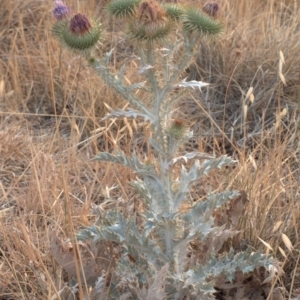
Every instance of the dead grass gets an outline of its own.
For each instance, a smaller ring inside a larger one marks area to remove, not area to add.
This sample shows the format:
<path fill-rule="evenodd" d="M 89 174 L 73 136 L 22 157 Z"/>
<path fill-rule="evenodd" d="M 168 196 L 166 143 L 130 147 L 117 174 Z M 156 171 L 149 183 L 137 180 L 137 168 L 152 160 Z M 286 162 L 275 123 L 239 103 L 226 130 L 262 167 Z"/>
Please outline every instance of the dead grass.
<path fill-rule="evenodd" d="M 100 122 L 106 111 L 104 103 L 111 107 L 124 106 L 124 102 L 98 79 L 79 58 L 63 52 L 60 59 L 60 48 L 51 36 L 51 3 L 29 0 L 1 1 L 0 7 L 0 136 L 0 299 L 65 299 L 67 276 L 49 254 L 51 232 L 58 232 L 65 237 L 71 236 L 77 228 L 90 223 L 95 219 L 90 210 L 92 203 L 102 204 L 109 196 L 118 199 L 118 203 L 132 205 L 134 194 L 128 183 L 134 177 L 126 168 L 89 161 L 99 150 L 110 151 L 119 148 L 129 153 L 133 147 L 143 156 L 151 156 L 147 143 L 147 130 L 143 124 L 120 123 Z M 227 28 L 220 40 L 211 42 L 204 40 L 197 55 L 197 63 L 189 69 L 189 76 L 213 83 L 210 88 L 187 99 L 182 104 L 182 114 L 197 135 L 187 147 L 217 153 L 227 153 L 234 156 L 238 162 L 236 169 L 224 170 L 221 176 L 212 174 L 208 180 L 215 189 L 226 186 L 245 191 L 248 196 L 247 212 L 241 227 L 245 239 L 256 248 L 263 247 L 258 236 L 272 247 L 274 255 L 282 262 L 285 273 L 276 284 L 283 288 L 285 297 L 294 296 L 300 286 L 299 254 L 296 250 L 299 246 L 299 182 L 299 84 L 300 68 L 299 43 L 300 39 L 299 22 L 300 7 L 298 1 L 254 1 L 223 0 L 222 5 L 222 16 Z M 85 12 L 102 16 L 103 8 L 98 0 L 79 4 Z M 112 47 L 122 34 L 109 24 L 115 35 L 108 33 L 104 42 L 104 47 Z M 283 84 L 278 72 L 281 50 L 285 59 L 282 72 L 287 84 Z M 282 239 L 282 232 L 289 237 L 295 249 L 289 253 Z M 126 45 L 120 44 L 115 57 L 115 62 L 129 50 Z M 253 87 L 254 103 L 245 97 L 250 87 Z M 70 1 L 76 11 L 78 1 Z M 279 246 L 288 258 L 282 255 Z M 244 116 L 245 106 L 249 109 Z M 197 196 L 197 188 L 193 193 Z"/>

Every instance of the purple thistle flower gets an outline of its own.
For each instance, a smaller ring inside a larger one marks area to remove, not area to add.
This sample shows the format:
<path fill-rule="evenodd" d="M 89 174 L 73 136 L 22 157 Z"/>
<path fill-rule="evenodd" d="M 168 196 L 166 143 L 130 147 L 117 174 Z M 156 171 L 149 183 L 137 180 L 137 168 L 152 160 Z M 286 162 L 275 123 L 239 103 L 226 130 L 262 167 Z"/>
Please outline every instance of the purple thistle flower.
<path fill-rule="evenodd" d="M 78 13 L 71 18 L 69 28 L 72 33 L 76 35 L 83 35 L 89 32 L 92 27 L 90 21 L 84 14 Z"/>
<path fill-rule="evenodd" d="M 62 1 L 58 0 L 56 2 L 55 0 L 53 12 L 55 18 L 59 21 L 67 18 L 69 14 L 69 10 L 68 8 Z"/>
<path fill-rule="evenodd" d="M 216 1 L 212 1 L 210 0 L 206 2 L 203 7 L 203 11 L 211 17 L 216 18 L 218 14 L 219 8 L 219 2 L 218 0 Z"/>

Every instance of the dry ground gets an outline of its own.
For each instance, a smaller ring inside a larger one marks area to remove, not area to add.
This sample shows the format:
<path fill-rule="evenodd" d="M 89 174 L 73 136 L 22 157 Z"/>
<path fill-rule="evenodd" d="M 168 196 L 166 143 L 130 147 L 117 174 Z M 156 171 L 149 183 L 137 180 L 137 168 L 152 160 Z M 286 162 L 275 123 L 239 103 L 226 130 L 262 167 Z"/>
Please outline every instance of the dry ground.
<path fill-rule="evenodd" d="M 144 124 L 133 125 L 128 122 L 100 122 L 106 111 L 105 103 L 110 107 L 125 106 L 123 100 L 109 89 L 85 65 L 79 57 L 64 52 L 60 55 L 59 46 L 51 35 L 52 1 L 20 0 L 8 1 L 0 0 L 0 287 L 0 299 L 54 299 L 63 286 L 67 276 L 49 254 L 50 233 L 58 232 L 67 238 L 76 229 L 95 220 L 90 211 L 91 203 L 101 204 L 109 195 L 125 205 L 134 199 L 133 189 L 127 184 L 134 176 L 123 167 L 89 161 L 100 150 L 110 151 L 119 148 L 129 153 L 133 147 L 142 155 L 151 155 L 147 142 L 148 130 Z M 208 179 L 212 188 L 227 187 L 245 191 L 249 200 L 241 229 L 245 238 L 253 247 L 265 249 L 279 259 L 285 272 L 275 285 L 281 287 L 286 299 L 299 296 L 300 292 L 299 245 L 300 213 L 299 170 L 300 42 L 300 5 L 298 1 L 269 0 L 261 1 L 221 0 L 222 17 L 227 29 L 219 40 L 211 42 L 204 40 L 197 53 L 197 61 L 188 71 L 190 78 L 197 78 L 213 84 L 201 94 L 195 93 L 182 103 L 182 118 L 186 118 L 195 132 L 195 137 L 187 146 L 219 155 L 225 153 L 232 155 L 238 160 L 238 166 L 233 170 L 224 170 L 222 176 L 213 174 Z M 109 23 L 103 47 L 108 49 L 116 45 L 115 64 L 131 49 L 124 43 L 115 44 L 123 37 L 117 25 Z M 78 5 L 84 12 L 103 18 L 103 2 L 95 0 L 87 1 L 69 1 L 75 11 Z M 282 239 L 282 232 L 288 237 L 294 246 L 290 252 Z M 269 244 L 272 250 L 261 243 L 257 236 Z M 253 86 L 252 96 L 246 98 L 247 92 Z M 197 186 L 193 191 L 197 198 Z"/>

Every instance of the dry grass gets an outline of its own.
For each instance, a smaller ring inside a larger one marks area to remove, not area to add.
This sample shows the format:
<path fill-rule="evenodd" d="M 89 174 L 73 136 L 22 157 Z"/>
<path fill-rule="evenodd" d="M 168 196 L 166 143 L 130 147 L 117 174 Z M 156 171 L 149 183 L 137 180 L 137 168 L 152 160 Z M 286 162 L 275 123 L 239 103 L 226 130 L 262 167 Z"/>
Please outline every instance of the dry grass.
<path fill-rule="evenodd" d="M 128 183 L 134 176 L 125 168 L 88 161 L 100 150 L 112 150 L 119 147 L 128 154 L 134 146 L 142 155 L 151 156 L 147 143 L 147 130 L 143 124 L 99 122 L 105 112 L 104 102 L 111 107 L 124 106 L 124 102 L 98 79 L 78 57 L 63 52 L 60 59 L 60 49 L 51 36 L 51 3 L 31 0 L 0 1 L 0 229 L 0 299 L 59 299 L 59 291 L 63 291 L 66 275 L 49 254 L 50 233 L 58 232 L 67 237 L 79 227 L 90 223 L 94 219 L 89 210 L 92 203 L 102 203 L 108 195 L 131 205 L 134 194 Z M 221 176 L 213 175 L 208 180 L 215 189 L 226 186 L 246 191 L 248 198 L 247 214 L 241 226 L 245 239 L 255 247 L 264 247 L 257 238 L 258 236 L 273 248 L 273 253 L 283 264 L 285 274 L 277 283 L 285 289 L 285 297 L 289 298 L 300 286 L 299 252 L 295 251 L 289 252 L 281 238 L 283 232 L 289 237 L 296 250 L 299 246 L 300 213 L 299 206 L 299 122 L 300 88 L 299 23 L 300 8 L 298 1 L 257 1 L 223 0 L 222 5 L 222 15 L 227 29 L 221 39 L 213 42 L 203 41 L 198 53 L 197 63 L 189 69 L 190 76 L 214 83 L 209 89 L 200 94 L 194 94 L 182 104 L 182 113 L 197 135 L 187 147 L 218 153 L 228 153 L 238 160 L 236 169 L 225 171 Z M 99 1 L 80 2 L 80 8 L 91 14 L 102 15 L 103 7 Z M 122 33 L 116 32 L 107 36 L 104 47 L 113 47 Z M 283 84 L 278 72 L 281 50 L 285 59 L 282 72 L 287 84 Z M 127 52 L 126 45 L 122 44 L 115 48 L 125 52 L 116 52 L 116 62 Z M 245 98 L 249 87 L 253 87 L 254 103 Z M 279 247 L 284 249 L 287 259 L 279 252 Z M 70 1 L 76 11 L 78 1 Z M 244 115 L 245 105 L 249 108 Z"/>

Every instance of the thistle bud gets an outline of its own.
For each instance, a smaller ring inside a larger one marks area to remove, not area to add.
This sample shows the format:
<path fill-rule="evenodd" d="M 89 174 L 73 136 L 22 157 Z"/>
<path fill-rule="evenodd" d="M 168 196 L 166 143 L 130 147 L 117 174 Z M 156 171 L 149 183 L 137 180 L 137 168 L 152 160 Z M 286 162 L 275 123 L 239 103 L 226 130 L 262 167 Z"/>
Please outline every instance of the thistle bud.
<path fill-rule="evenodd" d="M 216 36 L 222 33 L 223 29 L 222 23 L 214 18 L 209 16 L 208 14 L 217 15 L 219 4 L 215 1 L 216 6 L 207 4 L 206 9 L 208 13 L 203 12 L 190 8 L 187 9 L 183 17 L 183 27 L 185 31 L 196 34 L 200 35 Z"/>
<path fill-rule="evenodd" d="M 59 41 L 70 49 L 85 54 L 89 53 L 92 48 L 95 47 L 100 37 L 100 25 L 96 22 L 90 19 L 85 15 L 81 13 L 77 13 L 70 19 L 57 22 L 53 27 L 53 31 L 55 35 L 59 38 Z"/>
<path fill-rule="evenodd" d="M 60 21 L 67 18 L 69 15 L 69 10 L 67 6 L 61 1 L 55 1 L 54 5 L 53 14 L 57 21 Z"/>
<path fill-rule="evenodd" d="M 163 9 L 156 1 L 152 0 L 146 0 L 141 3 L 138 8 L 137 14 L 137 18 L 139 22 L 143 23 L 144 25 L 149 24 L 155 24 L 164 23 L 166 19 L 165 15 L 165 11 Z"/>
<path fill-rule="evenodd" d="M 177 140 L 183 139 L 186 133 L 186 127 L 184 124 L 183 120 L 175 119 L 177 120 L 173 120 L 169 128 L 168 133 L 169 135 Z"/>
<path fill-rule="evenodd" d="M 144 163 L 145 163 L 146 166 L 153 166 L 154 164 L 154 162 L 152 158 L 147 158 Z"/>
<path fill-rule="evenodd" d="M 171 25 L 167 17 L 165 9 L 157 2 L 153 0 L 146 0 L 141 2 L 137 9 L 135 16 L 130 24 L 129 29 L 131 37 L 136 39 L 148 41 L 158 41 L 163 39 L 170 33 Z"/>
<path fill-rule="evenodd" d="M 140 0 L 112 0 L 107 4 L 106 9 L 109 15 L 115 18 L 131 18 L 134 16 L 136 9 L 140 2 Z"/>
<path fill-rule="evenodd" d="M 211 1 L 206 2 L 203 7 L 203 12 L 204 12 L 209 16 L 213 18 L 217 18 L 217 17 L 219 10 L 219 2 L 217 1 L 213 1 L 209 0 Z"/>

